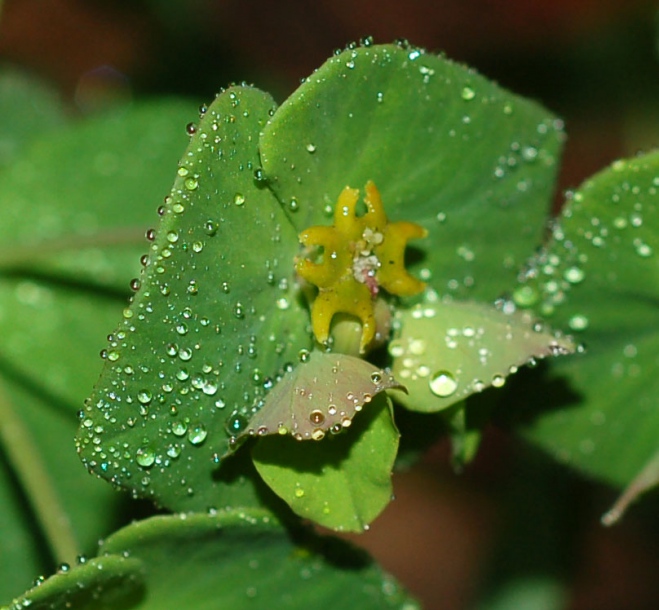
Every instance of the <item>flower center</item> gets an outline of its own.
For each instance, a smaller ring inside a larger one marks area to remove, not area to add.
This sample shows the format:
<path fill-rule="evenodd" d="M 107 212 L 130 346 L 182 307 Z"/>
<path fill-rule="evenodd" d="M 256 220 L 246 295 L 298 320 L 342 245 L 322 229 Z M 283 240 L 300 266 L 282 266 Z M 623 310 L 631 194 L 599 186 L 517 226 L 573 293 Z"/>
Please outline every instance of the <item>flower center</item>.
<path fill-rule="evenodd" d="M 323 247 L 323 261 L 315 262 L 307 258 L 298 259 L 296 269 L 301 278 L 318 287 L 319 291 L 312 305 L 311 318 L 315 337 L 320 343 L 327 344 L 333 315 L 342 313 L 357 317 L 363 326 L 359 352 L 364 353 L 375 335 L 374 301 L 381 288 L 394 295 L 409 296 L 419 293 L 425 288 L 425 284 L 407 273 L 404 266 L 404 255 L 407 242 L 411 239 L 425 237 L 428 232 L 419 225 L 407 221 L 389 223 L 385 214 L 380 195 L 375 185 L 370 181 L 366 184 L 364 201 L 367 211 L 363 216 L 356 216 L 356 208 L 359 198 L 359 190 L 347 187 L 340 193 L 335 210 L 333 226 L 313 226 L 300 233 L 299 240 L 306 248 Z"/>

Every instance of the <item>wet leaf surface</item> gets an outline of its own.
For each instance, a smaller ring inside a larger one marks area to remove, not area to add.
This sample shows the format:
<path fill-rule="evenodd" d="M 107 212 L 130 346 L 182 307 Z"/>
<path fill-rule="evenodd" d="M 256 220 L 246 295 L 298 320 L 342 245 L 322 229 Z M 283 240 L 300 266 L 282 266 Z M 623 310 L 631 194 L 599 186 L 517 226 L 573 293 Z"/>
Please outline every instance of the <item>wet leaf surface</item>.
<path fill-rule="evenodd" d="M 398 447 L 399 433 L 392 419 L 389 400 L 384 393 L 374 397 L 347 430 L 335 435 L 330 435 L 318 442 L 300 442 L 289 436 L 267 437 L 259 440 L 252 451 L 256 468 L 265 481 L 297 514 L 330 528 L 343 531 L 362 531 L 388 504 L 392 496 L 391 474 Z"/>
<path fill-rule="evenodd" d="M 138 292 L 110 342 L 106 367 L 85 412 L 78 440 L 84 462 L 94 472 L 137 495 L 152 498 L 171 510 L 203 510 L 235 503 L 217 463 L 227 450 L 229 440 L 245 426 L 255 403 L 286 363 L 296 360 L 299 349 L 309 347 L 311 340 L 305 328 L 309 316 L 297 299 L 292 286 L 293 260 L 298 247 L 294 231 L 272 193 L 258 185 L 253 174 L 258 164 L 257 136 L 274 109 L 271 97 L 253 88 L 237 87 L 220 94 L 201 119 L 180 164 L 177 178 L 163 209 L 163 217 L 155 235 Z"/>
<path fill-rule="evenodd" d="M 291 435 L 297 440 L 321 440 L 326 434 L 340 431 L 351 426 L 354 417 L 378 394 L 387 389 L 400 387 L 391 374 L 359 358 L 342 354 L 325 353 L 314 351 L 304 357 L 303 361 L 283 377 L 266 397 L 260 408 L 241 435 Z"/>
<path fill-rule="evenodd" d="M 5 446 L 0 461 L 0 535 L 4 552 L 0 555 L 0 599 L 6 600 L 30 585 L 38 574 L 51 570 L 54 563 L 74 558 L 51 556 L 32 502 L 10 454 L 26 464 L 33 460 L 42 465 L 63 511 L 61 529 L 69 528 L 81 552 L 90 552 L 99 538 L 121 522 L 125 501 L 108 486 L 90 477 L 81 467 L 72 442 L 78 422 L 77 414 L 102 366 L 98 355 L 108 329 L 115 323 L 127 296 L 127 280 L 139 271 L 139 257 L 145 248 L 143 231 L 155 214 L 153 203 L 161 198 L 186 137 L 180 126 L 195 108 L 181 101 L 136 107 L 122 115 L 105 116 L 48 134 L 36 111 L 41 103 L 32 89 L 34 113 L 32 144 L 16 151 L 15 162 L 0 173 L 2 212 L 0 262 L 0 398 L 5 426 L 8 411 L 31 440 L 31 449 L 13 453 Z M 116 227 L 130 228 L 132 240 L 114 240 Z M 99 160 L 111 158 L 114 163 L 99 167 Z"/>
<path fill-rule="evenodd" d="M 408 268 L 439 292 L 490 300 L 496 298 L 514 280 L 517 269 L 540 242 L 552 192 L 562 139 L 562 123 L 541 107 L 508 92 L 468 68 L 422 50 L 391 45 L 376 45 L 348 50 L 328 60 L 291 95 L 268 123 L 260 142 L 263 167 L 268 183 L 278 196 L 298 232 L 314 225 L 329 225 L 336 200 L 345 186 L 360 189 L 371 179 L 381 193 L 385 211 L 391 221 L 413 221 L 426 227 L 429 237 L 415 244 Z"/>
<path fill-rule="evenodd" d="M 400 334 L 388 345 L 389 352 L 393 359 L 394 374 L 408 390 L 407 394 L 396 394 L 396 400 L 414 411 L 433 412 L 442 410 L 488 387 L 502 387 L 509 375 L 515 373 L 519 367 L 548 356 L 564 355 L 574 351 L 575 345 L 569 337 L 558 335 L 547 328 L 527 312 L 515 311 L 507 313 L 490 305 L 474 302 L 445 300 L 440 302 L 428 303 L 397 312 L 397 320 L 400 325 Z"/>
<path fill-rule="evenodd" d="M 10 610 L 22 608 L 55 609 L 72 607 L 78 610 L 103 608 L 108 609 L 160 610 L 166 608 L 215 609 L 219 607 L 266 609 L 274 608 L 293 609 L 309 608 L 319 602 L 336 607 L 357 607 L 361 609 L 403 608 L 410 610 L 418 608 L 393 579 L 374 566 L 366 556 L 343 542 L 298 532 L 293 540 L 271 515 L 262 511 L 232 511 L 215 515 L 158 516 L 129 526 L 115 533 L 102 544 L 100 556 L 72 569 L 68 573 L 56 575 L 14 602 Z"/>
<path fill-rule="evenodd" d="M 659 390 L 656 373 L 659 351 L 657 332 L 659 316 L 659 152 L 637 158 L 617 162 L 585 183 L 572 197 L 553 233 L 553 240 L 547 251 L 531 264 L 526 273 L 528 280 L 516 290 L 518 300 L 531 303 L 547 316 L 553 325 L 571 330 L 587 346 L 587 353 L 555 361 L 550 370 L 551 378 L 567 383 L 570 391 L 561 398 L 540 391 L 536 414 L 526 430 L 527 435 L 562 460 L 590 474 L 619 485 L 627 485 L 650 462 L 658 448 L 659 412 L 656 407 Z"/>

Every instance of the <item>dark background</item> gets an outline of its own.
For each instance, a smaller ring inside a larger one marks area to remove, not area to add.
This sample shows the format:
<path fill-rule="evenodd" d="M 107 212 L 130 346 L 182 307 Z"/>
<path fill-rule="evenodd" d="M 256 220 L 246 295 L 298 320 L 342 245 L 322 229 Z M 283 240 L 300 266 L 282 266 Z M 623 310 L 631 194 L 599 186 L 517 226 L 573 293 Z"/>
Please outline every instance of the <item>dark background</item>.
<path fill-rule="evenodd" d="M 647 0 L 407 0 L 193 0 L 178 2 L 163 0 L 5 0 L 0 15 L 0 62 L 22 66 L 55 85 L 73 116 L 100 112 L 109 106 L 155 95 L 182 95 L 207 103 L 222 86 L 244 80 L 272 92 L 280 102 L 336 49 L 369 34 L 379 43 L 401 38 L 470 65 L 511 90 L 536 99 L 565 119 L 568 136 L 556 205 L 560 205 L 561 193 L 613 161 L 659 145 L 659 22 L 656 2 Z M 598 519 L 616 497 L 616 491 L 566 472 L 502 430 L 491 429 L 475 462 L 457 477 L 450 468 L 446 442 L 438 443 L 414 469 L 395 476 L 396 500 L 358 542 L 371 550 L 430 610 L 465 608 L 521 558 L 543 558 L 561 583 L 569 610 L 659 609 L 659 535 L 655 500 L 634 508 L 621 525 L 604 530 Z"/>

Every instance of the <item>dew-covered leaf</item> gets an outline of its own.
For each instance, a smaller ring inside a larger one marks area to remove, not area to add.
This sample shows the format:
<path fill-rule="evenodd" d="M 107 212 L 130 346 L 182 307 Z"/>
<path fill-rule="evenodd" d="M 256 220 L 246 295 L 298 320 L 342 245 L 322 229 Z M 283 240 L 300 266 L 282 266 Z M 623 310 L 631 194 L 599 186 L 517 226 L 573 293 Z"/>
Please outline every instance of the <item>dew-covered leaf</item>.
<path fill-rule="evenodd" d="M 248 87 L 237 87 L 222 93 L 204 114 L 184 154 L 171 195 L 167 198 L 142 277 L 141 286 L 112 339 L 104 372 L 85 411 L 78 442 L 84 462 L 94 472 L 140 496 L 151 497 L 172 510 L 204 510 L 231 502 L 216 461 L 226 453 L 229 439 L 244 427 L 255 403 L 286 363 L 294 360 L 301 348 L 309 348 L 308 315 L 295 298 L 291 281 L 297 242 L 294 231 L 272 193 L 258 184 L 253 173 L 258 165 L 257 136 L 275 107 L 269 95 Z"/>
<path fill-rule="evenodd" d="M 265 481 L 297 514 L 330 528 L 343 531 L 362 531 L 383 509 L 391 499 L 392 489 L 391 474 L 398 447 L 399 433 L 393 421 L 388 397 L 383 393 L 375 396 L 347 430 L 335 435 L 330 434 L 318 442 L 299 442 L 289 435 L 263 438 L 258 441 L 252 451 L 256 468 Z"/>
<path fill-rule="evenodd" d="M 292 370 L 287 372 L 274 388 L 264 399 L 259 411 L 254 415 L 241 435 L 256 435 L 261 436 L 275 434 L 283 435 L 290 434 L 297 440 L 321 440 L 329 432 L 337 432 L 352 425 L 353 417 L 371 402 L 374 396 L 387 389 L 400 387 L 391 374 L 361 359 L 352 356 L 314 351 L 304 356 L 302 362 Z"/>
<path fill-rule="evenodd" d="M 1 610 L 22 610 L 28 607 L 32 610 L 118 610 L 126 608 L 135 608 L 134 604 L 144 594 L 141 570 L 142 564 L 138 559 L 124 557 L 117 555 L 106 555 L 57 573 L 15 599 Z"/>
<path fill-rule="evenodd" d="M 0 206 L 4 215 L 0 228 L 0 393 L 3 425 L 7 425 L 8 412 L 30 442 L 30 450 L 14 435 L 5 436 L 0 454 L 0 535 L 3 551 L 0 555 L 0 598 L 4 601 L 24 590 L 39 575 L 60 561 L 72 561 L 75 556 L 64 556 L 48 548 L 43 518 L 35 510 L 34 489 L 26 488 L 24 469 L 32 473 L 34 463 L 46 477 L 59 506 L 50 506 L 50 515 L 82 553 L 92 552 L 98 538 L 117 526 L 126 503 L 109 486 L 90 477 L 81 467 L 72 442 L 78 422 L 77 415 L 102 366 L 98 355 L 108 330 L 120 314 L 128 292 L 127 281 L 139 272 L 139 254 L 144 251 L 143 232 L 154 212 L 154 204 L 168 187 L 170 173 L 186 140 L 180 126 L 195 112 L 195 106 L 179 101 L 132 107 L 121 115 L 105 116 L 39 135 L 31 134 L 32 145 L 16 153 L 15 162 L 0 172 Z M 137 240 L 116 240 L 117 229 L 130 229 Z M 35 113 L 35 125 L 44 127 Z M 112 159 L 111 166 L 99 162 Z"/>
<path fill-rule="evenodd" d="M 408 389 L 407 394 L 396 395 L 396 399 L 409 409 L 424 412 L 435 412 L 446 408 L 490 386 L 499 387 L 504 385 L 506 377 L 528 362 L 551 355 L 560 355 L 572 352 L 575 346 L 570 338 L 553 333 L 540 324 L 527 312 L 515 311 L 508 313 L 491 305 L 467 301 L 462 302 L 445 299 L 439 302 L 420 304 L 408 310 L 401 310 L 396 315 L 400 330 L 397 337 L 389 344 L 389 352 L 393 359 L 392 369 L 396 378 Z"/>
<path fill-rule="evenodd" d="M 440 293 L 469 294 L 471 298 L 494 300 L 514 279 L 516 271 L 541 240 L 562 141 L 562 123 L 538 105 L 511 94 L 466 67 L 418 49 L 387 45 L 377 45 L 348 50 L 330 59 L 303 82 L 297 91 L 280 107 L 265 129 L 260 144 L 263 169 L 271 187 L 279 196 L 298 232 L 314 225 L 328 224 L 338 196 L 346 186 L 362 190 L 370 179 L 379 189 L 387 216 L 393 221 L 407 220 L 422 224 L 429 232 L 428 238 L 414 243 L 416 255 L 411 257 L 410 268 Z"/>
<path fill-rule="evenodd" d="M 15 601 L 10 610 L 28 607 L 40 610 L 72 607 L 76 610 L 108 609 L 159 610 L 166 608 L 193 608 L 197 610 L 234 609 L 305 609 L 317 606 L 321 600 L 323 606 L 341 608 L 418 610 L 418 606 L 391 577 L 384 573 L 362 552 L 339 540 L 319 537 L 307 532 L 299 532 L 294 540 L 267 512 L 242 510 L 210 515 L 201 514 L 154 517 L 131 525 L 110 536 L 101 547 L 101 556 L 53 577 Z"/>
<path fill-rule="evenodd" d="M 562 460 L 590 474 L 624 487 L 641 472 L 659 449 L 659 410 L 657 406 L 659 379 L 656 374 L 659 358 L 659 151 L 629 160 L 619 161 L 587 181 L 568 202 L 547 250 L 533 261 L 526 273 L 528 280 L 515 291 L 518 299 L 533 304 L 556 326 L 571 330 L 586 345 L 587 353 L 556 361 L 551 368 L 552 377 L 568 383 L 570 391 L 559 404 L 552 395 L 539 393 L 536 415 L 526 431 L 527 435 Z"/>

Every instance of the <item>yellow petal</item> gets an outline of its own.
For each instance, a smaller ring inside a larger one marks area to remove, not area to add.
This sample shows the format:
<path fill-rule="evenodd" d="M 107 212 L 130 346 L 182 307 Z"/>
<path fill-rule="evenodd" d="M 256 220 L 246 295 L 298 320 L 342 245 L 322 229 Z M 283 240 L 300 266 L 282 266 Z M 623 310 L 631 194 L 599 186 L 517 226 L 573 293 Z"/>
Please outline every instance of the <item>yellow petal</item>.
<path fill-rule="evenodd" d="M 373 249 L 380 262 L 380 267 L 377 273 L 377 281 L 388 293 L 403 296 L 411 296 L 420 292 L 425 289 L 425 283 L 408 274 L 405 268 L 404 257 L 407 243 L 410 239 L 421 238 L 427 235 L 427 230 L 417 224 L 405 221 L 388 224 L 385 228 L 383 243 Z"/>
<path fill-rule="evenodd" d="M 360 346 L 362 353 L 375 334 L 375 323 L 373 303 L 369 289 L 366 285 L 358 283 L 352 277 L 348 277 L 328 290 L 321 290 L 314 301 L 312 307 L 312 327 L 317 340 L 321 343 L 328 343 L 332 318 L 338 312 L 354 316 L 359 319 L 362 324 L 362 336 Z"/>

